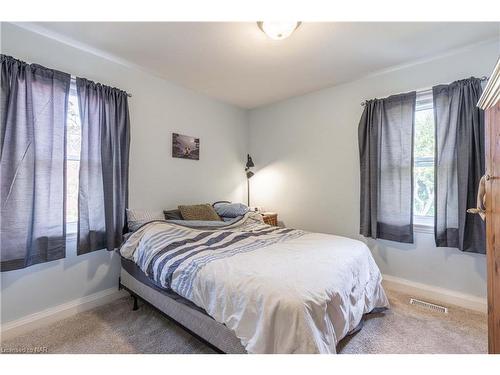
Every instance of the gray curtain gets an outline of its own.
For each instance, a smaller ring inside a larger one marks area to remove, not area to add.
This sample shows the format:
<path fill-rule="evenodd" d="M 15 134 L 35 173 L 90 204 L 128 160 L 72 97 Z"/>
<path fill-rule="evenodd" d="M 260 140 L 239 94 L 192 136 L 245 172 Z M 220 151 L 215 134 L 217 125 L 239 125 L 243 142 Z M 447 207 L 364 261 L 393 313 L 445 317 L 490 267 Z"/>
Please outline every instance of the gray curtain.
<path fill-rule="evenodd" d="M 76 81 L 80 111 L 82 134 L 79 183 L 78 255 L 97 250 L 104 249 L 112 250 L 118 247 L 122 242 L 125 223 L 125 210 L 128 203 L 128 174 L 130 131 L 128 103 L 126 92 L 89 81 L 78 77 Z"/>
<path fill-rule="evenodd" d="M 466 214 L 467 208 L 476 207 L 476 196 L 481 177 L 485 172 L 485 163 L 484 159 L 485 151 L 484 114 L 477 106 L 482 90 L 480 79 L 472 78 L 454 82 L 448 85 L 441 85 L 433 87 L 434 112 L 436 128 L 435 185 L 436 196 L 435 201 L 436 212 L 435 219 L 435 240 L 437 246 L 454 247 L 464 251 L 480 253 L 485 253 L 485 225 L 478 215 Z"/>
<path fill-rule="evenodd" d="M 416 92 L 391 96 L 385 99 L 376 99 L 367 101 L 358 128 L 358 132 L 360 163 L 360 234 L 366 237 L 378 238 L 401 242 L 413 243 L 413 139 Z"/>
<path fill-rule="evenodd" d="M 0 225 L 1 255 L 1 271 L 15 270 L 35 264 L 65 258 L 65 137 L 67 105 L 70 83 L 70 75 L 33 64 L 28 64 L 5 55 L 0 55 L 1 69 L 0 114 L 1 129 L 0 138 L 1 221 Z"/>

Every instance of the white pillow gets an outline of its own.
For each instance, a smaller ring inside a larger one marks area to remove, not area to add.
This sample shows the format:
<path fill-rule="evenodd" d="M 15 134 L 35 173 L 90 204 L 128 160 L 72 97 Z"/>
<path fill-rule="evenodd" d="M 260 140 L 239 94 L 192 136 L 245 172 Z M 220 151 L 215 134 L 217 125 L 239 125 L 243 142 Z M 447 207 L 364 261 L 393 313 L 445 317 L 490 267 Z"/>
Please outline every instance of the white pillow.
<path fill-rule="evenodd" d="M 141 210 L 137 209 L 127 209 L 127 219 L 128 227 L 130 232 L 136 231 L 139 227 L 148 222 L 155 220 L 165 220 L 165 217 L 162 211 Z"/>

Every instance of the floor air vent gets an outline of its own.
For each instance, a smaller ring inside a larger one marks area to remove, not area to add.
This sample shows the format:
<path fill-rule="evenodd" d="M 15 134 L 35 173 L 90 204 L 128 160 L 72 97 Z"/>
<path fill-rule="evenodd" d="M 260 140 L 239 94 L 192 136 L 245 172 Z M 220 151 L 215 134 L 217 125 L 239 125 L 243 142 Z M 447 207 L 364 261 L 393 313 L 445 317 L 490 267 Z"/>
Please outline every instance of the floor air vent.
<path fill-rule="evenodd" d="M 412 298 L 410 300 L 410 304 L 419 306 L 433 311 L 438 312 L 444 313 L 448 313 L 448 308 L 434 304 L 416 299 Z"/>

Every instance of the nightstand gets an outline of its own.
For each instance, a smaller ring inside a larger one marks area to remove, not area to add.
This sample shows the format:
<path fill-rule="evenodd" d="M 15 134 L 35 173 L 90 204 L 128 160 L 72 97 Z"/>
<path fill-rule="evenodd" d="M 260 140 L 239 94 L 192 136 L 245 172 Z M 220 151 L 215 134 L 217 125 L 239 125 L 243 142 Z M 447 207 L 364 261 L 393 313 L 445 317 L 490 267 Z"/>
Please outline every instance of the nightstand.
<path fill-rule="evenodd" d="M 263 219 L 266 224 L 274 226 L 278 226 L 278 220 L 277 218 L 278 214 L 273 212 L 261 212 Z"/>

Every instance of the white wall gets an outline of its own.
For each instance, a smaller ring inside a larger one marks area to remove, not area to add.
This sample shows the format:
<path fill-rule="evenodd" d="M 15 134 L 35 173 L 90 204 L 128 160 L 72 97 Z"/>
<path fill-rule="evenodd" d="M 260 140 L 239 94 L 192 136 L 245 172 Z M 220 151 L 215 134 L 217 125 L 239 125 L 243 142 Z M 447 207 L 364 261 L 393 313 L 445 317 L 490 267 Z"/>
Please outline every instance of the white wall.
<path fill-rule="evenodd" d="M 1 23 L 1 52 L 28 62 L 33 62 L 123 89 L 134 95 L 130 100 L 131 131 L 130 178 L 130 207 L 143 208 L 174 208 L 180 203 L 211 202 L 224 199 L 244 202 L 245 196 L 243 171 L 247 148 L 247 115 L 245 111 L 198 94 L 170 83 L 133 67 L 120 64 L 9 24 Z M 117 285 L 119 270 L 119 256 L 103 250 L 77 257 L 73 244 L 68 250 L 66 259 L 37 265 L 21 270 L 1 273 L 1 322 L 5 323 L 35 312 L 67 302 Z M 176 132 L 199 137 L 201 141 L 199 161 L 171 158 L 171 132 Z"/>
<path fill-rule="evenodd" d="M 287 226 L 359 238 L 359 162 L 357 132 L 359 120 L 363 109 L 360 105 L 362 100 L 431 87 L 435 85 L 473 76 L 479 77 L 490 74 L 499 55 L 499 45 L 497 41 L 474 46 L 440 58 L 372 75 L 356 81 L 290 99 L 250 111 L 249 149 L 258 170 L 252 180 L 252 204 L 277 211 L 280 218 Z M 435 248 L 432 234 L 417 233 L 415 244 L 403 244 L 387 241 L 368 241 L 376 261 L 383 273 L 430 285 L 453 290 L 482 297 L 486 296 L 486 256 L 459 252 L 456 248 Z"/>

